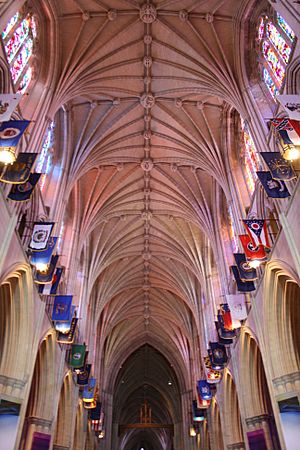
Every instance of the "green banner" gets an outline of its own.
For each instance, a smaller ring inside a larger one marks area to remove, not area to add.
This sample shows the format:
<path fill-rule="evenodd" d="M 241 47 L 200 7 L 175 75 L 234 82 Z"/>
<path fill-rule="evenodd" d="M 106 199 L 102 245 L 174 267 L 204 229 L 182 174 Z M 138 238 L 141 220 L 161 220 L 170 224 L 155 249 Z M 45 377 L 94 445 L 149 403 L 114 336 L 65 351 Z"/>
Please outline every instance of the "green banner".
<path fill-rule="evenodd" d="M 70 364 L 71 367 L 78 368 L 82 367 L 84 364 L 85 355 L 86 349 L 86 345 L 84 344 L 73 344 L 71 349 Z"/>

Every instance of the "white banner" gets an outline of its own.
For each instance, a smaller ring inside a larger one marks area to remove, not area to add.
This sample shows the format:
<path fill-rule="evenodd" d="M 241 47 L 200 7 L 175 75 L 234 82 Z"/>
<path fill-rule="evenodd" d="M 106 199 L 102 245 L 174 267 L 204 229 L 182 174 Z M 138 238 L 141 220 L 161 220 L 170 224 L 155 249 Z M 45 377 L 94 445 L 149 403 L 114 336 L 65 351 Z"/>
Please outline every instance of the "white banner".
<path fill-rule="evenodd" d="M 22 96 L 21 94 L 1 94 L 0 97 L 0 122 L 7 121 L 9 121 L 13 112 L 16 108 Z"/>
<path fill-rule="evenodd" d="M 233 295 L 226 295 L 226 300 L 229 306 L 229 307 L 231 314 L 232 320 L 245 320 L 247 317 L 247 311 L 246 307 L 244 294 L 237 294 Z"/>
<path fill-rule="evenodd" d="M 47 223 L 49 222 L 42 222 L 38 223 L 35 223 L 33 229 L 31 241 L 29 245 L 29 248 L 36 251 L 42 251 L 46 249 L 48 245 L 48 241 L 52 231 L 54 224 L 53 222 Z"/>
<path fill-rule="evenodd" d="M 300 121 L 300 95 L 279 95 L 275 97 L 282 106 L 283 106 L 287 113 L 290 119 L 294 119 L 295 120 Z"/>

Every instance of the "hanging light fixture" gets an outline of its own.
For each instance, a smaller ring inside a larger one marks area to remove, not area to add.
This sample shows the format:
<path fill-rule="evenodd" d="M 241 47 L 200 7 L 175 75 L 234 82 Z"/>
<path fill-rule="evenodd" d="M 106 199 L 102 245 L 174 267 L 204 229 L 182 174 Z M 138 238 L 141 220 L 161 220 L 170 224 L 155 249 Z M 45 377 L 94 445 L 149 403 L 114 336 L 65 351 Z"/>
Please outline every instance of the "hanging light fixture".
<path fill-rule="evenodd" d="M 248 266 L 253 269 L 257 269 L 260 266 L 261 262 L 261 261 L 257 259 L 253 259 L 253 260 L 248 261 Z"/>
<path fill-rule="evenodd" d="M 12 164 L 16 161 L 16 157 L 15 152 L 16 148 L 14 147 L 0 147 L 0 162 L 4 164 L 5 165 Z"/>
<path fill-rule="evenodd" d="M 293 161 L 299 159 L 300 155 L 300 148 L 295 146 L 291 144 L 284 146 L 283 157 L 285 160 L 289 161 Z"/>
<path fill-rule="evenodd" d="M 195 427 L 192 425 L 191 425 L 189 429 L 189 433 L 190 437 L 195 437 L 197 435 Z"/>
<path fill-rule="evenodd" d="M 48 268 L 48 264 L 46 263 L 40 262 L 40 263 L 38 262 L 35 266 L 35 267 L 38 272 L 42 272 L 43 273 L 47 272 Z"/>

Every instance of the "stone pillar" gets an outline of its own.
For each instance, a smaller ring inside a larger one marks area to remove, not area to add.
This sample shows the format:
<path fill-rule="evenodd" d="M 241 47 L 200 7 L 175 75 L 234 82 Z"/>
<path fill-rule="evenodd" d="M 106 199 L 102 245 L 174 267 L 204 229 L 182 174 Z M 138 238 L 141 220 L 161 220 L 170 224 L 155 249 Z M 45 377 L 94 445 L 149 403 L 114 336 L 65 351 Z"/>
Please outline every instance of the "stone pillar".
<path fill-rule="evenodd" d="M 53 446 L 53 450 L 71 450 L 69 446 L 67 447 L 68 446 L 63 446 L 54 444 Z"/>
<path fill-rule="evenodd" d="M 178 422 L 174 424 L 174 428 L 173 445 L 174 449 L 179 450 L 183 448 L 183 438 L 182 434 L 183 426 L 182 422 Z"/>
<path fill-rule="evenodd" d="M 103 409 L 104 409 L 105 417 L 105 436 L 103 440 L 103 450 L 112 450 L 112 428 L 113 406 L 113 396 L 112 394 L 105 391 L 102 391 L 102 396 L 101 394 Z"/>
<path fill-rule="evenodd" d="M 228 444 L 227 446 L 227 450 L 245 450 L 245 446 L 244 442 L 240 442 L 238 443 Z"/>
<path fill-rule="evenodd" d="M 189 432 L 190 427 L 192 424 L 192 416 L 191 412 L 193 395 L 192 389 L 181 394 L 182 414 L 183 421 L 182 425 L 183 441 L 183 447 L 176 448 L 176 450 L 197 450 L 197 441 L 196 437 L 190 437 Z"/>
<path fill-rule="evenodd" d="M 112 425 L 112 450 L 118 450 L 119 446 L 119 427 L 118 423 L 113 422 Z"/>

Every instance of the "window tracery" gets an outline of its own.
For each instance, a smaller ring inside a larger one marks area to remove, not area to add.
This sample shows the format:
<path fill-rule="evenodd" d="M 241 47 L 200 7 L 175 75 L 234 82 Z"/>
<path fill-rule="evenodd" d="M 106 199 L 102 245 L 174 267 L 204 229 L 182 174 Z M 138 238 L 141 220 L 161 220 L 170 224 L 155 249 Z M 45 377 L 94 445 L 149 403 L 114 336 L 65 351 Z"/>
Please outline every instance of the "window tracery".
<path fill-rule="evenodd" d="M 254 193 L 257 176 L 256 172 L 261 169 L 261 165 L 258 153 L 250 133 L 248 127 L 247 123 L 241 119 L 242 141 L 241 155 L 242 164 L 244 171 L 244 175 L 245 179 L 250 195 Z"/>
<path fill-rule="evenodd" d="M 47 129 L 43 144 L 42 149 L 37 162 L 36 167 L 36 173 L 42 173 L 41 177 L 39 182 L 41 191 L 43 190 L 45 183 L 48 172 L 49 173 L 52 163 L 52 150 L 54 142 L 54 133 L 55 123 L 52 121 Z"/>
<path fill-rule="evenodd" d="M 294 32 L 281 15 L 276 13 L 273 19 L 266 15 L 260 17 L 257 32 L 257 38 L 259 45 L 259 51 L 262 58 L 262 78 L 272 97 L 275 98 L 279 93 L 283 84 L 285 76 L 286 68 L 290 60 L 295 36 Z"/>
<path fill-rule="evenodd" d="M 23 93 L 27 90 L 33 75 L 32 63 L 35 43 L 37 39 L 37 25 L 36 20 L 33 14 L 18 11 L 9 21 L 2 33 L 2 38 L 6 55 L 8 61 L 13 82 L 18 92 Z"/>

